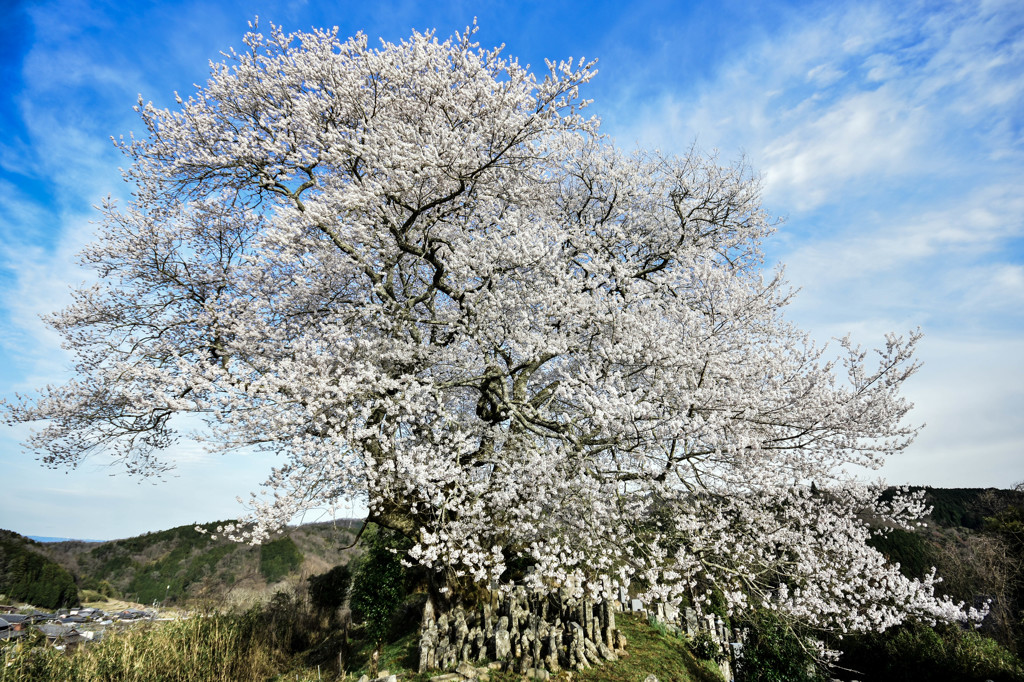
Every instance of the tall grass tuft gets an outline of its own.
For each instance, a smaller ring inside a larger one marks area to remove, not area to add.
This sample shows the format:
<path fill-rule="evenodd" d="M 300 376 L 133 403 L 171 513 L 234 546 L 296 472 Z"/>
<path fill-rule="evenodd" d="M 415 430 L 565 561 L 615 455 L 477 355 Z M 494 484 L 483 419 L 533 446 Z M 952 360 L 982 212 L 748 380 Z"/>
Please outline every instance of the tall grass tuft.
<path fill-rule="evenodd" d="M 280 595 L 269 604 L 240 612 L 223 614 L 212 612 L 170 622 L 141 624 L 115 632 L 110 630 L 101 642 L 80 644 L 74 652 L 64 653 L 45 643 L 45 639 L 37 633 L 5 648 L 0 665 L 0 682 L 58 681 L 85 682 L 234 682 L 240 680 L 263 680 L 273 677 L 288 667 L 290 657 L 323 635 L 321 620 L 314 617 L 308 608 L 289 597 Z"/>

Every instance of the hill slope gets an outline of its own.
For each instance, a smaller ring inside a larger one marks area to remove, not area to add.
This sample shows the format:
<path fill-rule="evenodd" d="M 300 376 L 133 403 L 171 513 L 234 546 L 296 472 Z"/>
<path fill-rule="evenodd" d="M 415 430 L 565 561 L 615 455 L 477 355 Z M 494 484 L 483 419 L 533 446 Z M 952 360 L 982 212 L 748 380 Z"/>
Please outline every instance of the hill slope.
<path fill-rule="evenodd" d="M 78 604 L 78 591 L 73 576 L 59 564 L 44 555 L 42 545 L 30 539 L 7 530 L 0 530 L 0 592 L 10 600 L 30 603 L 43 609 L 53 609 Z"/>
<path fill-rule="evenodd" d="M 201 600 L 222 604 L 245 603 L 272 594 L 283 583 L 293 583 L 304 577 L 325 572 L 335 565 L 347 563 L 356 550 L 348 548 L 354 538 L 356 522 L 318 523 L 289 528 L 279 537 L 261 546 L 244 545 L 209 533 L 198 532 L 194 526 L 182 526 L 130 538 L 98 543 L 75 541 L 33 544 L 35 548 L 72 574 L 81 589 L 90 591 L 89 596 L 121 597 L 139 603 L 180 603 Z M 220 522 L 203 525 L 207 531 L 214 531 Z"/>

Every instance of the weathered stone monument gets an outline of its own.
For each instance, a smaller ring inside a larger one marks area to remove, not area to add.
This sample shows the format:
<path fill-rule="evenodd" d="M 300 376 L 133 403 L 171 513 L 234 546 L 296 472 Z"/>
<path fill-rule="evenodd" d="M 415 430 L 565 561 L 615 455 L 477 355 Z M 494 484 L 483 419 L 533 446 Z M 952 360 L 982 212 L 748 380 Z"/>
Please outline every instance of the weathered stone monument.
<path fill-rule="evenodd" d="M 424 610 L 419 648 L 419 671 L 454 668 L 461 663 L 471 663 L 489 659 L 502 662 L 506 668 L 518 673 L 540 670 L 556 673 L 563 669 L 580 670 L 619 658 L 617 653 L 626 647 L 625 636 L 615 627 L 615 610 L 610 602 L 597 603 L 585 599 L 568 597 L 566 591 L 532 592 L 521 586 L 473 609 L 456 607 L 447 613 L 437 615 L 429 602 Z"/>

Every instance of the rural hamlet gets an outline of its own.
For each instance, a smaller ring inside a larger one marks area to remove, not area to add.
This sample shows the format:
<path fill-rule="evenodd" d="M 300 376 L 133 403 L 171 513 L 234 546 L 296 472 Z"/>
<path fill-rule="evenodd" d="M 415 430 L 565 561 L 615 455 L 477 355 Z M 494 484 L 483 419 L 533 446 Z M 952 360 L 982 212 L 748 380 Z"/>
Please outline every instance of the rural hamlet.
<path fill-rule="evenodd" d="M 123 626 L 141 621 L 153 621 L 156 617 L 156 612 L 136 609 L 127 609 L 110 613 L 94 608 L 62 609 L 55 613 L 32 611 L 28 613 L 19 613 L 19 608 L 12 605 L 0 605 L 0 641 L 14 640 L 28 635 L 34 630 L 42 633 L 50 644 L 58 648 L 74 647 L 80 643 L 98 641 L 102 638 L 107 628 Z"/>

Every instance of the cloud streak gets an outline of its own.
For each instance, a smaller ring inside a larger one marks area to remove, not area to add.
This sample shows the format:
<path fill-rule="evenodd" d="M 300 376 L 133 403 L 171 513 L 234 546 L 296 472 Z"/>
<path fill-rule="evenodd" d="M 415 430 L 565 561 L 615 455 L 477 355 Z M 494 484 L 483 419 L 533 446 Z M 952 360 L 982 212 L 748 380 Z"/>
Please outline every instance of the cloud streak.
<path fill-rule="evenodd" d="M 919 399 L 915 419 L 932 423 L 904 460 L 920 465 L 916 469 L 894 462 L 892 471 L 909 480 L 940 485 L 994 485 L 1024 478 L 1024 461 L 1009 454 L 1024 437 L 1020 419 L 1024 403 L 1015 382 L 1024 372 L 1018 341 L 1024 328 L 1024 194 L 1024 8 L 1011 2 L 856 4 L 790 18 L 776 34 L 741 49 L 688 90 L 666 89 L 652 103 L 628 102 L 641 112 L 616 136 L 671 151 L 692 140 L 732 156 L 742 149 L 763 176 L 766 205 L 789 218 L 769 247 L 769 255 L 785 263 L 790 280 L 803 289 L 792 308 L 792 316 L 822 339 L 850 332 L 867 344 L 887 330 L 923 327 L 927 337 L 921 353 L 927 368 L 910 391 Z"/>

